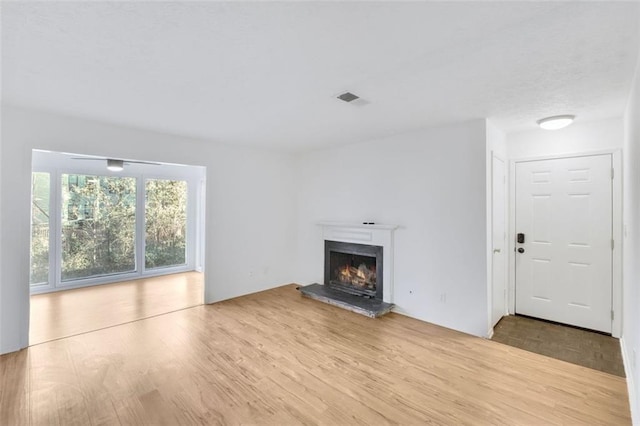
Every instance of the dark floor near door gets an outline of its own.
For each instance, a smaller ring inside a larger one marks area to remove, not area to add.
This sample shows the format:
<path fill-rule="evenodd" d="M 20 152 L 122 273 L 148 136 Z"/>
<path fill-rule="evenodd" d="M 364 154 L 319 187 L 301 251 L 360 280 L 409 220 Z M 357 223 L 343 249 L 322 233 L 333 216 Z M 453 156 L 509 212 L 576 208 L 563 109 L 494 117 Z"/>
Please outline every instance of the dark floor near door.
<path fill-rule="evenodd" d="M 492 340 L 529 351 L 601 371 L 621 377 L 625 376 L 619 341 L 615 338 L 595 332 L 517 315 L 502 317 L 499 323 L 495 326 Z"/>

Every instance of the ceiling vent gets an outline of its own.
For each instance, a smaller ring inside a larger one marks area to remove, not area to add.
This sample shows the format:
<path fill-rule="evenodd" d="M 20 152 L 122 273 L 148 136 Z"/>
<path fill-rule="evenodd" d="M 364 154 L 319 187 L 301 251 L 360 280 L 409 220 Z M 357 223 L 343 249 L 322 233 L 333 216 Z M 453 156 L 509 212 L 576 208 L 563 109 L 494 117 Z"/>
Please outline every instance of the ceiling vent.
<path fill-rule="evenodd" d="M 346 92 L 338 96 L 337 97 L 337 98 L 348 103 L 353 101 L 359 99 L 359 96 L 349 92 Z"/>

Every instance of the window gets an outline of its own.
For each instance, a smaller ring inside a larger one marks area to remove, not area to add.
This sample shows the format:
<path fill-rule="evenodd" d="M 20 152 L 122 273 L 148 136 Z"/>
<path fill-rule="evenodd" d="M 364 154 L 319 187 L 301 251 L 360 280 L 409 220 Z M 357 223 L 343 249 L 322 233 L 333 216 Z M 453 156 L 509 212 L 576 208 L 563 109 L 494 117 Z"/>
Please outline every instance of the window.
<path fill-rule="evenodd" d="M 126 162 L 124 170 L 117 172 L 107 170 L 105 160 L 81 155 L 34 150 L 32 158 L 31 240 L 30 251 L 30 286 L 32 294 L 130 280 L 150 276 L 202 269 L 202 235 L 198 233 L 204 217 L 199 214 L 203 207 L 200 198 L 205 195 L 197 185 L 204 182 L 205 168 L 187 165 Z"/>
<path fill-rule="evenodd" d="M 136 178 L 65 174 L 61 174 L 62 200 L 62 224 L 61 228 L 62 248 L 61 280 L 65 281 L 119 273 L 136 271 L 135 253 L 136 249 L 135 231 L 136 225 Z"/>
<path fill-rule="evenodd" d="M 145 185 L 145 269 L 173 266 L 186 264 L 187 197 L 187 182 L 178 180 L 147 179 Z"/>
<path fill-rule="evenodd" d="M 49 248 L 50 206 L 50 177 L 49 173 L 40 172 L 32 173 L 31 232 L 30 259 L 30 285 L 39 285 L 48 284 L 49 278 Z"/>

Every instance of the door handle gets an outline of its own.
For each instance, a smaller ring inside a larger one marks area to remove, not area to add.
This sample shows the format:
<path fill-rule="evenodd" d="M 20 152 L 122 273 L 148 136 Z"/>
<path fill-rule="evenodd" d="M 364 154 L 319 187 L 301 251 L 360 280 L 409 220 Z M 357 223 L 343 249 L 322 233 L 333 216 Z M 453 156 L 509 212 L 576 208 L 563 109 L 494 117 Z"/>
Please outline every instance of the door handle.
<path fill-rule="evenodd" d="M 497 248 L 498 249 L 494 249 L 493 252 L 494 253 L 500 253 L 501 251 L 501 249 Z"/>
<path fill-rule="evenodd" d="M 518 253 L 524 253 L 525 251 L 525 249 L 521 247 L 517 249 Z"/>

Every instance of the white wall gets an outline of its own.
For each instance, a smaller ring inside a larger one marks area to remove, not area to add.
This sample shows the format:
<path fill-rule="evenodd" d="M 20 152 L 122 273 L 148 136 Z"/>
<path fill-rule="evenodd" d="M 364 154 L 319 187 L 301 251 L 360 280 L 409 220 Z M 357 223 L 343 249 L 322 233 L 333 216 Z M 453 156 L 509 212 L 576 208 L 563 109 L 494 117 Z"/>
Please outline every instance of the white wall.
<path fill-rule="evenodd" d="M 206 265 L 205 299 L 207 303 L 233 297 L 292 282 L 291 259 L 295 252 L 295 185 L 292 156 L 251 149 L 242 149 L 194 139 L 117 126 L 5 105 L 2 110 L 0 186 L 0 250 L 3 255 L 0 260 L 0 353 L 14 351 L 27 345 L 29 287 L 28 283 L 31 150 L 38 149 L 204 166 L 207 170 L 206 201 Z"/>
<path fill-rule="evenodd" d="M 624 204 L 623 221 L 625 229 L 623 251 L 624 255 L 623 284 L 623 323 L 622 338 L 627 378 L 629 384 L 631 405 L 634 424 L 640 425 L 640 372 L 638 355 L 640 351 L 640 215 L 640 61 L 636 70 L 635 81 L 625 115 L 624 126 L 625 131 L 624 140 Z"/>
<path fill-rule="evenodd" d="M 3 293 L 1 284 L 3 275 L 3 262 L 0 260 L 0 354 L 4 353 L 3 347 L 4 335 L 6 334 L 2 327 L 4 315 L 3 314 Z M 2 116 L 3 106 L 0 102 L 0 195 L 3 192 L 3 178 L 2 173 L 3 155 L 4 145 L 2 135 L 3 126 L 2 125 L 3 120 L 1 118 Z M 3 259 L 3 246 L 1 242 L 4 238 L 3 229 L 3 205 L 4 203 L 2 197 L 0 196 L 0 259 Z M 8 331 L 12 334 L 12 329 Z M 1 73 L 1 67 L 0 68 L 0 75 Z M 1 88 L 0 93 L 1 95 Z"/>
<path fill-rule="evenodd" d="M 510 159 L 517 159 L 597 151 L 622 148 L 624 138 L 622 117 L 589 122 L 580 122 L 579 117 L 573 124 L 563 129 L 552 131 L 541 129 L 517 133 L 512 133 L 507 136 L 507 151 Z"/>
<path fill-rule="evenodd" d="M 297 282 L 306 284 L 323 281 L 323 260 L 321 232 L 316 223 L 324 220 L 360 223 L 364 221 L 401 225 L 395 233 L 394 268 L 394 299 L 398 312 L 420 319 L 484 337 L 487 332 L 487 284 L 486 227 L 487 223 L 486 196 L 486 128 L 484 119 L 454 125 L 429 129 L 348 146 L 298 155 L 298 261 Z"/>

